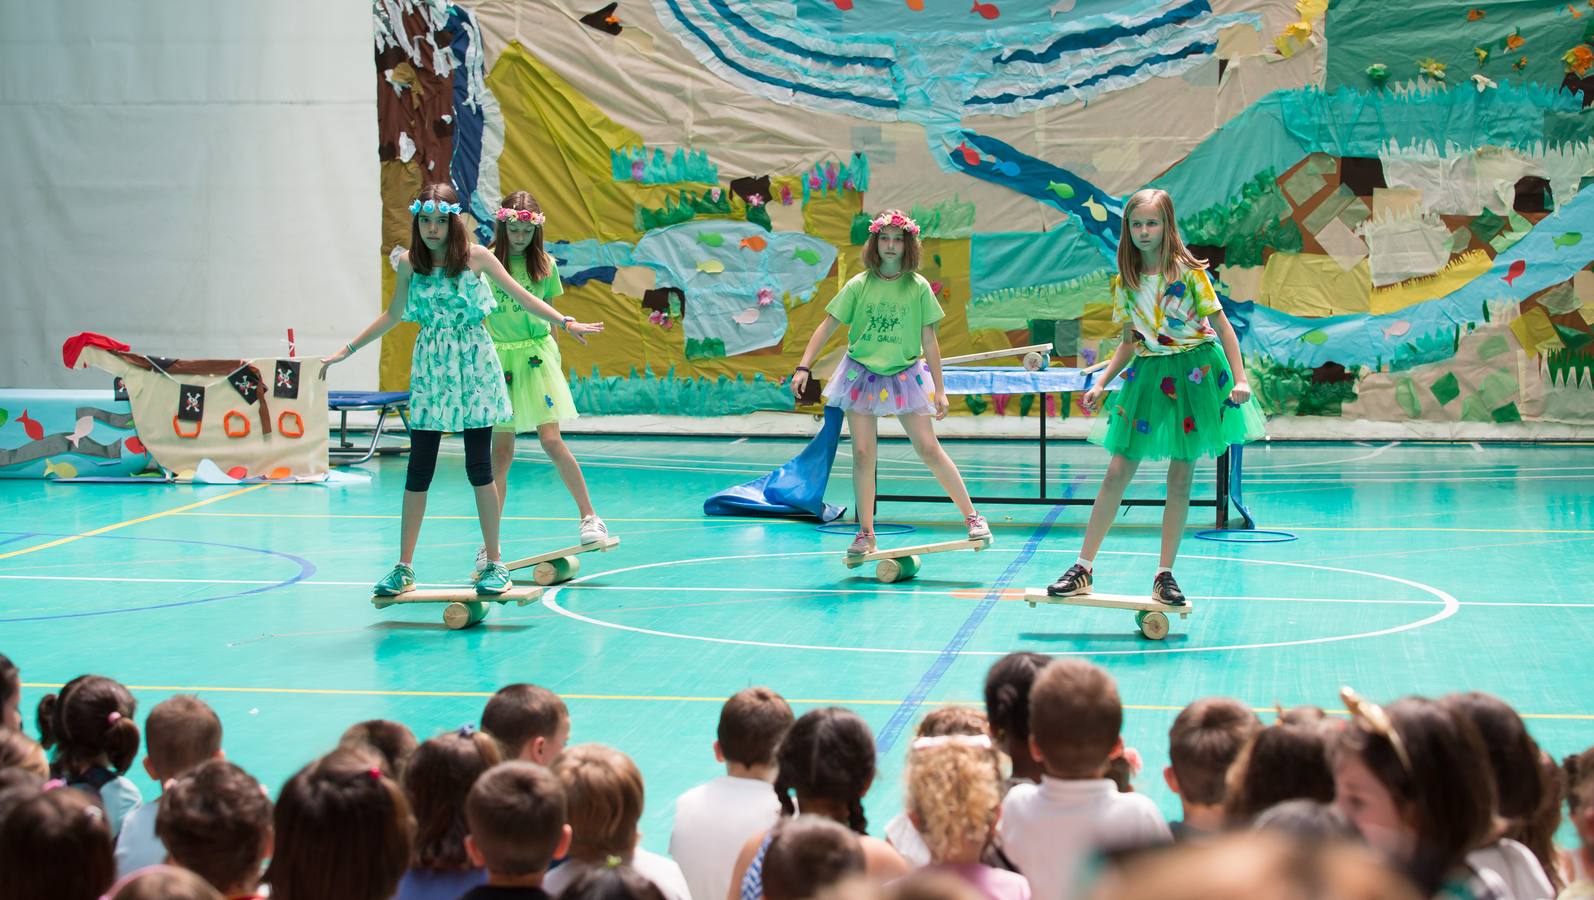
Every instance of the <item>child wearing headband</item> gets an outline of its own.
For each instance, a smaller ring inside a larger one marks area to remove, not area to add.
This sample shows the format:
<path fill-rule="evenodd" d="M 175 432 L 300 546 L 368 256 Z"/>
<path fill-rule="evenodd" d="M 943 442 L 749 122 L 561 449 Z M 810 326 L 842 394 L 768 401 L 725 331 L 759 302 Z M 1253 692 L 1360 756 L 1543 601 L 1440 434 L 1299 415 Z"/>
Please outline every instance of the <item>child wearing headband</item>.
<path fill-rule="evenodd" d="M 495 285 L 493 291 L 497 305 L 485 321 L 501 363 L 513 412 L 513 418 L 495 425 L 492 446 L 493 469 L 501 511 L 507 496 L 508 473 L 514 458 L 516 434 L 535 431 L 542 447 L 576 505 L 580 516 L 579 539 L 582 544 L 600 543 L 609 536 L 603 520 L 596 514 L 579 464 L 560 436 L 560 423 L 578 416 L 564 372 L 559 348 L 547 321 L 524 310 L 507 292 Z M 506 195 L 497 212 L 495 234 L 489 249 L 515 280 L 530 293 L 549 303 L 563 293 L 557 263 L 544 249 L 545 216 L 535 198 L 523 190 Z M 478 569 L 486 563 L 484 547 L 478 555 Z"/>
<path fill-rule="evenodd" d="M 929 850 L 930 864 L 927 870 L 943 872 L 967 883 L 989 900 L 1029 900 L 1031 893 L 1025 876 L 983 864 L 982 856 L 993 839 L 1005 792 L 1000 753 L 986 734 L 949 734 L 919 737 L 911 744 L 906 775 L 908 816 Z"/>
<path fill-rule="evenodd" d="M 487 561 L 473 580 L 477 594 L 500 595 L 513 584 L 501 561 L 499 544 L 500 500 L 493 478 L 490 446 L 492 427 L 513 415 L 502 368 L 483 319 L 497 307 L 487 284 L 495 283 L 530 313 L 555 323 L 577 337 L 603 330 L 602 323 L 578 323 L 529 293 L 512 278 L 492 251 L 470 242 L 456 192 L 445 182 L 425 186 L 412 206 L 411 249 L 399 255 L 394 290 L 388 309 L 345 346 L 324 359 L 326 367 L 341 361 L 403 321 L 419 322 L 410 374 L 411 445 L 402 514 L 399 561 L 373 589 L 378 596 L 396 596 L 415 588 L 413 558 L 443 432 L 463 433 L 468 481 L 472 483 Z"/>
<path fill-rule="evenodd" d="M 898 210 L 887 210 L 872 221 L 861 255 L 866 270 L 851 278 L 826 308 L 827 314 L 806 346 L 791 382 L 793 394 L 800 399 L 812 375 L 809 367 L 838 326 L 848 326 L 848 351 L 823 392 L 828 404 L 846 412 L 853 448 L 853 476 L 859 532 L 846 553 L 860 557 L 876 550 L 874 524 L 877 418 L 897 415 L 916 452 L 963 514 L 969 540 L 990 540 L 991 532 L 985 519 L 976 512 L 957 467 L 938 443 L 931 420 L 944 418 L 948 409 L 935 324 L 945 315 L 927 280 L 917 273 L 921 255 L 918 223 Z"/>

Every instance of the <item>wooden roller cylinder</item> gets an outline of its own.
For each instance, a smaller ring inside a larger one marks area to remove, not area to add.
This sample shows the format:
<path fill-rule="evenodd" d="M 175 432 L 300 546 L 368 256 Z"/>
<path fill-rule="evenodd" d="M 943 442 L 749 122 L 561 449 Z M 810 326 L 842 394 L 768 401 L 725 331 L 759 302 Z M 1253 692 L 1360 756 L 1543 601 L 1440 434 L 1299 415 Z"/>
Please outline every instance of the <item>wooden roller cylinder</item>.
<path fill-rule="evenodd" d="M 533 579 L 539 586 L 549 586 L 561 583 L 569 580 L 578 574 L 580 567 L 580 560 L 573 556 L 566 556 L 538 564 L 533 571 Z"/>

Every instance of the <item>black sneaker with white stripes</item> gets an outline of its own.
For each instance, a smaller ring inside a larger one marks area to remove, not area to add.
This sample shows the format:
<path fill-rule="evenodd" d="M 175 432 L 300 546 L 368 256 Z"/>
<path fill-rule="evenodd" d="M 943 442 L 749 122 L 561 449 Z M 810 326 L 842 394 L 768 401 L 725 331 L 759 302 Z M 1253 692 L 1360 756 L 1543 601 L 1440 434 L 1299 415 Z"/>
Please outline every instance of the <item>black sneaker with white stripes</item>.
<path fill-rule="evenodd" d="M 1152 598 L 1158 602 L 1172 606 L 1179 606 L 1186 605 L 1188 601 L 1175 580 L 1171 572 L 1162 572 L 1155 577 L 1152 594 Z"/>
<path fill-rule="evenodd" d="M 1047 588 L 1047 595 L 1055 597 L 1064 597 L 1084 595 L 1090 593 L 1092 588 L 1092 573 L 1081 565 L 1076 563 Z"/>

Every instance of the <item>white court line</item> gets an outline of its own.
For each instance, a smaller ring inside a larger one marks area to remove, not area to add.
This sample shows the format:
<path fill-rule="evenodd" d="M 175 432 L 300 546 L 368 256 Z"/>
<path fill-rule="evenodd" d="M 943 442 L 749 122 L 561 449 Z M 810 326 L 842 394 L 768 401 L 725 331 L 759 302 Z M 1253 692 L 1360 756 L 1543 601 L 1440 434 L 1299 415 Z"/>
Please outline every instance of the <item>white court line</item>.
<path fill-rule="evenodd" d="M 1337 459 L 1283 464 L 1265 465 L 1246 468 L 1246 474 L 1256 471 L 1271 471 L 1283 469 L 1302 468 L 1356 462 L 1375 458 L 1397 446 L 1401 442 L 1395 441 L 1378 448 L 1369 453 L 1359 456 Z"/>

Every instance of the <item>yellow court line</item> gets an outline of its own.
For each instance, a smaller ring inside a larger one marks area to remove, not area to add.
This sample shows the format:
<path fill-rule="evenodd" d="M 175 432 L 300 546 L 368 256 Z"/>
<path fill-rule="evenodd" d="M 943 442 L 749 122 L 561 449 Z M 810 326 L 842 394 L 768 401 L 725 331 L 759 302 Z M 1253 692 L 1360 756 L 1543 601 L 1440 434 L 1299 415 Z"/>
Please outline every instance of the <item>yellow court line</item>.
<path fill-rule="evenodd" d="M 166 691 L 184 693 L 219 693 L 396 697 L 446 697 L 491 698 L 495 691 L 421 691 L 354 689 L 322 689 L 306 688 L 172 685 L 126 685 L 131 691 Z M 722 696 L 594 694 L 560 693 L 560 697 L 567 700 L 724 703 L 726 698 Z M 871 706 L 896 706 L 902 704 L 900 699 L 821 698 L 787 698 L 789 703 L 808 705 Z M 1594 720 L 1594 714 L 1550 714 L 1518 713 L 1522 719 Z M 1123 704 L 1125 711 L 1179 712 L 1182 706 Z M 940 700 L 923 702 L 924 706 L 979 705 L 976 700 Z M 60 689 L 65 683 L 22 682 L 21 687 L 39 689 Z M 1253 707 L 1255 713 L 1264 714 L 1277 712 L 1277 706 Z M 1328 710 L 1327 715 L 1346 716 L 1344 711 Z"/>
<path fill-rule="evenodd" d="M 269 512 L 210 512 L 186 513 L 180 514 L 192 517 L 278 518 L 299 519 L 401 519 L 399 514 L 289 514 Z M 699 516 L 678 518 L 614 517 L 605 518 L 609 522 L 659 523 L 664 522 L 710 522 L 783 523 L 780 519 L 749 517 L 711 517 Z M 501 521 L 576 522 L 578 517 L 540 517 L 503 515 Z M 478 521 L 477 515 L 427 515 L 427 520 L 461 520 Z"/>
<path fill-rule="evenodd" d="M 0 560 L 6 559 L 50 548 L 137 524 L 167 516 L 173 515 L 267 487 L 267 482 L 242 488 L 214 497 L 161 512 L 151 514 L 106 526 L 86 532 L 57 539 L 44 543 L 9 552 L 0 553 Z"/>

